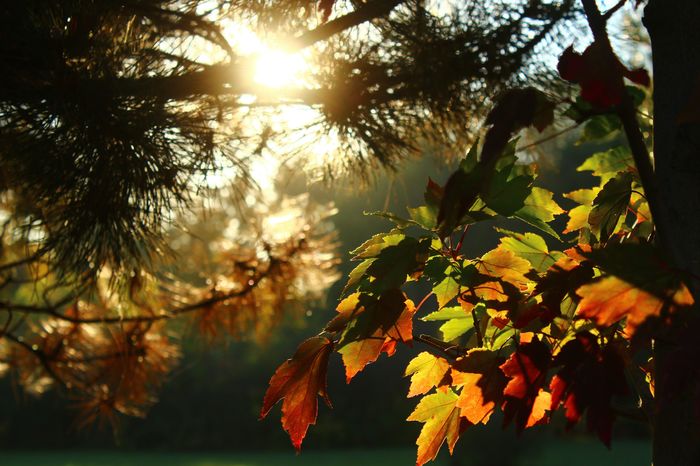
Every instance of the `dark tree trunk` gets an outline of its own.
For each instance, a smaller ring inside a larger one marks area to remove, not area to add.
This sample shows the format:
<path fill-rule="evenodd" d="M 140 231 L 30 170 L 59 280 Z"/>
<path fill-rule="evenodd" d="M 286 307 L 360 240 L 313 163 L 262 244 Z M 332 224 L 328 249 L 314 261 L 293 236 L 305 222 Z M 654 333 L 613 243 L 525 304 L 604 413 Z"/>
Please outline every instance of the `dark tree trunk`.
<path fill-rule="evenodd" d="M 700 108 L 695 108 L 695 119 L 680 118 L 690 103 L 692 94 L 700 91 L 700 0 L 649 0 L 645 13 L 644 23 L 648 30 L 652 41 L 654 80 L 654 144 L 655 176 L 659 193 L 660 212 L 656 219 L 662 233 L 661 246 L 666 248 L 674 266 L 696 277 L 689 282 L 696 302 L 700 302 L 700 227 Z M 696 466 L 700 465 L 700 364 L 697 333 L 700 329 L 687 321 L 685 328 L 655 342 L 656 397 L 653 424 L 653 466 Z"/>

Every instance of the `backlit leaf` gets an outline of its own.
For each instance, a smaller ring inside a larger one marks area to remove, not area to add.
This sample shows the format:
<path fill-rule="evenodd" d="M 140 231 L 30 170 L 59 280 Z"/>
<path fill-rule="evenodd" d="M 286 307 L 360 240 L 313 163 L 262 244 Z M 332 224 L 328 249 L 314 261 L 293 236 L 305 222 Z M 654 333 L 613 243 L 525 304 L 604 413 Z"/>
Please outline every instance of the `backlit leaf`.
<path fill-rule="evenodd" d="M 356 317 L 348 323 L 346 328 L 341 337 L 337 350 L 341 355 L 346 371 L 346 378 L 348 382 L 368 364 L 376 361 L 380 354 L 384 352 L 391 356 L 394 352 L 397 342 L 409 343 L 412 339 L 412 322 L 415 309 L 412 301 L 407 299 L 399 290 L 394 290 L 383 299 L 363 305 L 361 296 L 357 303 L 361 306 L 361 312 L 355 313 Z M 346 310 L 352 303 L 348 303 L 348 307 L 344 307 L 340 312 L 354 312 Z M 339 315 L 331 324 L 340 319 Z"/>
<path fill-rule="evenodd" d="M 289 435 L 294 446 L 298 451 L 310 425 L 315 423 L 318 409 L 317 395 L 321 395 L 330 406 L 326 391 L 326 376 L 328 359 L 333 347 L 332 341 L 324 337 L 314 337 L 307 340 L 300 345 L 292 358 L 283 363 L 276 371 L 272 377 L 263 401 L 263 405 L 260 416 L 264 418 L 278 401 L 283 400 L 282 409 L 282 426 Z"/>
<path fill-rule="evenodd" d="M 591 227 L 592 232 L 596 235 L 601 242 L 606 242 L 615 231 L 621 218 L 624 219 L 630 200 L 633 178 L 632 174 L 626 172 L 619 174 L 606 183 L 594 200 L 594 206 L 589 215 L 588 221 Z"/>
<path fill-rule="evenodd" d="M 443 380 L 450 368 L 450 364 L 444 359 L 433 355 L 427 352 L 422 352 L 410 361 L 405 371 L 405 376 L 411 376 L 411 383 L 407 397 L 411 397 L 427 393 L 434 387 L 438 386 Z"/>
<path fill-rule="evenodd" d="M 503 409 L 506 424 L 513 420 L 518 431 L 543 421 L 543 402 L 541 393 L 546 377 L 548 367 L 551 360 L 551 354 L 547 345 L 534 338 L 530 343 L 521 344 L 505 363 L 500 366 L 505 376 L 510 379 L 503 392 L 505 398 Z"/>
<path fill-rule="evenodd" d="M 402 233 L 395 230 L 374 235 L 358 247 L 350 252 L 354 260 L 364 259 L 376 257 L 382 250 L 389 246 L 395 245 L 401 242 L 406 236 Z"/>
<path fill-rule="evenodd" d="M 566 198 L 570 199 L 579 204 L 583 205 L 592 206 L 594 200 L 601 188 L 595 187 L 596 188 L 585 189 L 581 189 L 570 192 L 563 195 Z"/>
<path fill-rule="evenodd" d="M 421 206 L 414 208 L 408 208 L 409 216 L 410 214 L 411 219 L 419 225 L 428 230 L 431 230 L 435 228 L 437 224 L 437 209 L 426 206 Z"/>
<path fill-rule="evenodd" d="M 593 283 L 581 286 L 576 293 L 582 298 L 576 311 L 577 316 L 593 320 L 598 326 L 605 327 L 609 326 L 626 317 L 625 331 L 631 337 L 637 327 L 649 317 L 659 316 L 665 305 L 671 310 L 677 306 L 687 306 L 692 305 L 693 301 L 691 294 L 684 285 L 675 290 L 670 290 L 667 299 L 663 300 L 656 296 L 614 276 L 607 276 Z"/>
<path fill-rule="evenodd" d="M 348 275 L 348 280 L 342 291 L 341 295 L 344 295 L 348 292 L 354 289 L 356 285 L 360 282 L 365 275 L 367 269 L 374 260 L 375 259 L 365 259 L 351 271 Z"/>
<path fill-rule="evenodd" d="M 371 285 L 376 291 L 380 291 L 400 287 L 406 282 L 407 276 L 421 269 L 428 258 L 428 253 L 430 245 L 430 239 L 422 239 L 418 240 L 410 237 L 405 237 L 397 244 L 385 247 L 377 256 L 375 260 L 367 267 L 366 274 L 374 278 Z"/>
<path fill-rule="evenodd" d="M 571 209 L 568 213 L 569 219 L 563 232 L 564 234 L 580 230 L 581 229 L 590 227 L 588 220 L 593 207 L 589 205 L 580 205 Z"/>
<path fill-rule="evenodd" d="M 609 179 L 614 177 L 617 173 L 628 171 L 635 167 L 633 158 L 629 147 L 625 145 L 621 145 L 606 151 L 597 153 L 585 160 L 583 164 L 578 167 L 576 171 L 592 171 L 594 176 L 601 176 L 601 183 L 606 183 Z"/>
<path fill-rule="evenodd" d="M 461 391 L 456 406 L 460 408 L 460 414 L 473 424 L 481 423 L 486 424 L 498 405 L 502 402 L 504 389 L 507 383 L 507 379 L 502 372 L 499 367 L 503 362 L 503 358 L 497 352 L 483 349 L 473 349 L 464 357 L 457 360 L 451 374 L 454 386 L 461 387 Z"/>
<path fill-rule="evenodd" d="M 439 329 L 442 334 L 445 341 L 450 341 L 455 339 L 466 333 L 474 328 L 474 322 L 471 315 L 467 315 L 463 317 L 449 320 L 442 324 Z"/>
<path fill-rule="evenodd" d="M 461 432 L 462 421 L 460 417 L 460 410 L 456 405 L 458 396 L 449 388 L 446 392 L 440 391 L 422 398 L 407 420 L 425 423 L 416 442 L 418 448 L 416 466 L 420 466 L 434 459 L 443 443 L 447 441 L 449 451 L 452 452 Z"/>
<path fill-rule="evenodd" d="M 524 202 L 524 207 L 517 211 L 513 216 L 545 232 L 556 239 L 560 239 L 557 233 L 547 224 L 554 220 L 555 216 L 564 213 L 564 210 L 554 201 L 552 192 L 538 187 L 533 187 L 531 192 Z"/>
<path fill-rule="evenodd" d="M 495 172 L 487 185 L 487 191 L 481 193 L 482 199 L 487 206 L 496 212 L 504 216 L 511 216 L 517 211 L 524 207 L 526 198 L 530 195 L 531 191 L 530 186 L 534 180 L 534 176 L 526 170 L 517 170 L 515 164 L 515 157 L 511 157 L 509 164 Z"/>
<path fill-rule="evenodd" d="M 544 240 L 541 236 L 529 232 L 524 234 L 501 229 L 497 229 L 498 232 L 507 236 L 501 238 L 500 242 L 503 247 L 520 257 L 526 259 L 537 272 L 545 272 L 561 255 L 561 253 L 555 252 L 550 252 Z"/>
<path fill-rule="evenodd" d="M 431 313 L 420 319 L 426 321 L 442 321 L 447 320 L 464 318 L 468 315 L 466 311 L 460 306 L 454 306 L 450 307 L 445 307 L 437 311 Z"/>
<path fill-rule="evenodd" d="M 518 287 L 525 287 L 530 281 L 524 274 L 530 271 L 531 267 L 528 261 L 517 256 L 511 251 L 507 249 L 503 246 L 499 246 L 482 256 L 476 263 L 476 268 L 481 274 L 500 279 L 510 283 Z"/>

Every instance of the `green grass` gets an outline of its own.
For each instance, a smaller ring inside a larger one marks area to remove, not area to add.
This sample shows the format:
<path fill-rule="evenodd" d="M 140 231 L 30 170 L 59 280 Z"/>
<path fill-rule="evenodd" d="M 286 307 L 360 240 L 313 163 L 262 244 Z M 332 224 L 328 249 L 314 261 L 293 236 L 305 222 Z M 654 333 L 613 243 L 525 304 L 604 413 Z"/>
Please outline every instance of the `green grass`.
<path fill-rule="evenodd" d="M 398 450 L 364 450 L 306 451 L 297 456 L 293 452 L 255 453 L 154 453 L 148 452 L 136 453 L 73 451 L 0 453 L 0 465 L 5 466 L 173 466 L 370 466 L 374 465 L 389 466 L 413 465 L 415 461 L 415 451 L 407 449 Z M 435 466 L 446 466 L 441 463 L 435 463 Z"/>
<path fill-rule="evenodd" d="M 107 452 L 85 451 L 0 452 L 0 465 L 5 466 L 411 466 L 415 464 L 415 451 L 410 449 L 353 450 L 307 451 L 297 456 L 292 452 L 226 453 L 207 453 Z M 590 441 L 557 440 L 532 450 L 517 462 L 517 466 L 616 466 L 648 466 L 650 462 L 649 443 L 640 441 L 618 441 L 611 450 Z M 481 466 L 469 462 L 468 453 L 462 452 L 458 464 L 462 466 Z M 447 455 L 443 455 L 430 466 L 446 466 L 450 464 Z"/>

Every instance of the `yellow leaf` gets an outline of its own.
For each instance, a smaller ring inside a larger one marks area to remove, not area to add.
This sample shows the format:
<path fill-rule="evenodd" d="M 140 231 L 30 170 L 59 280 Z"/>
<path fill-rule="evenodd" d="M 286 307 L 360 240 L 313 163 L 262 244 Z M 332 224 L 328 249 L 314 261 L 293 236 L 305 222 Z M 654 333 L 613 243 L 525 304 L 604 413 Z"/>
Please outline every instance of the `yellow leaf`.
<path fill-rule="evenodd" d="M 482 256 L 480 260 L 476 263 L 477 270 L 482 274 L 497 278 L 510 283 L 520 288 L 526 288 L 530 280 L 523 275 L 531 270 L 530 262 L 517 256 L 511 251 L 500 246 Z"/>
<path fill-rule="evenodd" d="M 406 369 L 405 376 L 411 376 L 411 385 L 407 396 L 410 397 L 426 393 L 434 387 L 438 386 L 445 376 L 450 367 L 449 363 L 444 359 L 433 355 L 427 352 L 423 352 L 411 360 Z"/>
<path fill-rule="evenodd" d="M 425 423 L 416 442 L 418 448 L 416 466 L 420 466 L 434 459 L 443 443 L 447 440 L 448 448 L 451 454 L 460 434 L 460 426 L 462 422 L 460 418 L 460 411 L 456 404 L 458 397 L 451 389 L 444 392 L 439 392 L 423 397 L 419 404 L 407 420 Z"/>

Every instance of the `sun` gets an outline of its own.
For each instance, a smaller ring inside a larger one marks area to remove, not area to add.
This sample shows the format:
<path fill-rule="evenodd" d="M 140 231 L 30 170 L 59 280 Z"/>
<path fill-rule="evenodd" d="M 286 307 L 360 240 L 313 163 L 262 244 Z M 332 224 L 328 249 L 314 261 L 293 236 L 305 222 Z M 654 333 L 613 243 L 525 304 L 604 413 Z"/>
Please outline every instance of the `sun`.
<path fill-rule="evenodd" d="M 309 72 L 309 65 L 305 58 L 298 53 L 294 54 L 265 47 L 258 52 L 255 62 L 255 66 L 253 79 L 258 84 L 266 87 L 275 88 L 282 88 L 296 85 L 303 82 L 303 76 Z"/>
<path fill-rule="evenodd" d="M 264 126 L 279 136 L 265 146 L 265 152 L 253 160 L 250 176 L 265 191 L 273 191 L 274 181 L 282 160 L 280 154 L 294 154 L 304 161 L 304 171 L 311 176 L 317 177 L 316 173 L 336 154 L 339 145 L 337 136 L 324 130 L 318 123 L 322 118 L 319 109 L 301 102 L 285 102 L 281 105 L 275 101 L 278 95 L 284 95 L 286 89 L 314 88 L 316 84 L 313 79 L 315 63 L 313 50 L 289 51 L 284 40 L 266 37 L 235 21 L 223 21 L 222 28 L 224 35 L 243 62 L 247 64 L 248 76 L 252 85 L 250 92 L 240 96 L 238 100 L 241 109 L 254 108 L 248 115 L 259 118 L 248 120 L 248 130 L 253 131 Z M 214 174 L 210 174 L 211 182 L 221 184 L 225 176 L 219 181 Z"/>

